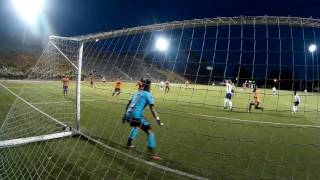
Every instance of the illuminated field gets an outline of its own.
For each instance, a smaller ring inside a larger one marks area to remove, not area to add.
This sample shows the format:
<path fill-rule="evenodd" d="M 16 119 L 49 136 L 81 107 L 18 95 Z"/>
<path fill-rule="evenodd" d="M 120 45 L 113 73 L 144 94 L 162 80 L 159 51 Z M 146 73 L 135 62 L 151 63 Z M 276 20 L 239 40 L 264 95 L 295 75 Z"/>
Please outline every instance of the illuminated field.
<path fill-rule="evenodd" d="M 247 106 L 250 99 L 250 90 L 237 89 L 233 100 L 235 108 L 232 112 L 222 109 L 225 87 L 199 85 L 186 88 L 182 85 L 171 86 L 170 92 L 166 94 L 153 84 L 152 91 L 156 99 L 156 106 L 165 125 L 161 128 L 153 124 L 158 144 L 157 152 L 163 159 L 159 164 L 203 177 L 214 179 L 318 179 L 320 175 L 319 166 L 320 162 L 319 155 L 320 133 L 317 108 L 318 100 L 318 94 L 305 94 L 300 92 L 302 102 L 296 115 L 292 115 L 290 111 L 292 103 L 292 92 L 286 91 L 279 91 L 280 95 L 272 95 L 271 90 L 260 89 L 262 104 L 265 108 L 264 112 L 253 110 L 252 114 L 247 112 Z M 13 157 L 3 157 L 2 161 L 6 163 L 6 158 L 18 160 L 10 162 L 11 167 L 24 167 L 29 172 L 34 173 L 34 177 L 56 177 L 60 179 L 75 178 L 86 179 L 90 178 L 95 179 L 104 177 L 126 179 L 133 178 L 168 179 L 185 178 L 144 164 L 108 149 L 104 149 L 81 137 L 69 138 L 39 143 L 13 148 Z M 110 146 L 145 160 L 146 135 L 141 131 L 135 143 L 137 147 L 134 151 L 129 151 L 124 148 L 130 128 L 127 124 L 123 125 L 121 119 L 126 104 L 131 94 L 137 90 L 133 83 L 125 83 L 121 93 L 119 97 L 111 97 L 113 83 L 96 83 L 94 88 L 90 88 L 88 83 L 83 83 L 81 121 L 82 131 Z M 44 98 L 47 93 L 47 98 L 42 103 L 39 98 L 35 103 L 25 95 L 25 99 L 40 109 L 63 122 L 73 123 L 60 118 L 62 113 L 54 110 L 66 103 L 74 104 L 74 84 L 71 85 L 68 97 L 63 97 L 60 82 L 38 82 L 9 81 L 1 82 L 11 90 L 19 94 L 21 88 L 30 94 L 33 92 Z M 14 100 L 12 96 L 5 88 L 0 88 L 1 103 L 0 120 L 2 121 Z M 31 166 L 22 166 L 35 157 L 39 160 Z M 18 172 L 7 172 L 12 170 L 2 170 L 7 174 L 16 173 L 18 179 L 23 178 L 23 174 Z M 146 116 L 152 123 L 151 114 L 146 109 Z M 2 149 L 3 154 L 7 150 Z M 20 93 L 22 99 L 24 94 Z"/>

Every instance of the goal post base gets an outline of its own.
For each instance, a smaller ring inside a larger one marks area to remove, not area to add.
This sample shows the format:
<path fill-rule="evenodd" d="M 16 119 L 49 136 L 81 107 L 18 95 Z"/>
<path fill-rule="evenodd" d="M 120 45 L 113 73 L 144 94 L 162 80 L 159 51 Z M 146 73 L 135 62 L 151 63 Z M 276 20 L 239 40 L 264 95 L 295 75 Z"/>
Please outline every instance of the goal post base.
<path fill-rule="evenodd" d="M 0 141 L 0 149 L 9 148 L 23 145 L 33 143 L 45 141 L 56 139 L 60 139 L 61 138 L 73 136 L 75 134 L 71 131 L 65 131 L 67 132 L 62 132 L 50 134 L 45 135 L 37 136 L 22 138 L 8 140 Z"/>

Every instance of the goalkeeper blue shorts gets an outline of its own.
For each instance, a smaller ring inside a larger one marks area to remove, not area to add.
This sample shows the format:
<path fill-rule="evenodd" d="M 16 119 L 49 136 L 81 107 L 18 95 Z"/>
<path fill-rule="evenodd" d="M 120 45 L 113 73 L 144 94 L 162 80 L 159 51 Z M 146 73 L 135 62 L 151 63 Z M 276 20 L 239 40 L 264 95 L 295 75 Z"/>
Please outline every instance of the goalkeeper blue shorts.
<path fill-rule="evenodd" d="M 149 126 L 149 121 L 144 118 L 136 118 L 128 116 L 124 116 L 123 119 L 123 121 L 125 121 L 131 124 L 129 125 L 132 127 L 140 127 L 142 129 L 151 129 L 150 124 Z"/>

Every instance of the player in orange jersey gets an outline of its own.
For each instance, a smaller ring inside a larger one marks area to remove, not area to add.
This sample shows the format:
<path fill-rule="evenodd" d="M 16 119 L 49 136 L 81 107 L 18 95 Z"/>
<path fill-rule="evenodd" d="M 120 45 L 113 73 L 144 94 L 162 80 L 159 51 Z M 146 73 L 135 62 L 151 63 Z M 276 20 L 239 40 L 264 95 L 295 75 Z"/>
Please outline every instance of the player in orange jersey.
<path fill-rule="evenodd" d="M 113 94 L 112 95 L 113 97 L 116 92 L 118 96 L 120 93 L 122 83 L 121 78 L 120 76 L 117 81 L 115 83 L 115 88 Z"/>
<path fill-rule="evenodd" d="M 255 107 L 255 109 L 260 109 L 262 112 L 264 109 L 264 108 L 259 106 L 260 104 L 260 97 L 257 91 L 257 87 L 255 87 L 253 88 L 252 97 L 252 101 L 250 102 L 248 112 L 251 112 L 251 108 L 253 104 Z"/>
<path fill-rule="evenodd" d="M 64 96 L 68 94 L 69 79 L 67 76 L 68 75 L 65 75 L 62 80 L 63 90 L 63 92 Z"/>

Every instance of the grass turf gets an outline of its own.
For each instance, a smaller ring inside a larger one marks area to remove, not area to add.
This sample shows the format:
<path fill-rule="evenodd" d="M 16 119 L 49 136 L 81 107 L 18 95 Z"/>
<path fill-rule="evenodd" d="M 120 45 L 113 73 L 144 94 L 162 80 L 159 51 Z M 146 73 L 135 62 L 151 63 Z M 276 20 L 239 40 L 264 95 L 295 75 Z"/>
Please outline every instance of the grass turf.
<path fill-rule="evenodd" d="M 156 99 L 156 106 L 165 125 L 161 128 L 153 125 L 158 145 L 157 152 L 164 159 L 157 163 L 173 168 L 212 179 L 319 179 L 320 159 L 319 160 L 320 128 L 309 126 L 291 126 L 286 124 L 319 125 L 317 107 L 319 103 L 319 95 L 310 93 L 306 94 L 300 93 L 302 101 L 298 113 L 293 116 L 290 112 L 292 101 L 292 92 L 286 91 L 279 91 L 279 95 L 272 95 L 271 90 L 260 89 L 262 104 L 266 108 L 264 112 L 253 110 L 252 114 L 246 112 L 250 96 L 249 90 L 236 89 L 236 93 L 233 99 L 234 108 L 232 112 L 223 109 L 224 87 L 191 86 L 187 88 L 173 85 L 167 94 L 153 86 L 152 91 Z M 0 150 L 0 154 L 7 156 L 2 161 L 10 164 L 11 168 L 6 167 L 0 175 L 3 178 L 15 176 L 4 176 L 8 174 L 15 174 L 19 179 L 28 176 L 43 178 L 47 177 L 63 179 L 91 179 L 96 179 L 104 177 L 126 179 L 134 178 L 145 179 L 171 179 L 184 178 L 129 159 L 127 157 L 101 147 L 80 137 L 75 137 L 58 140 L 33 144 L 5 150 Z M 137 147 L 133 152 L 124 149 L 130 127 L 122 124 L 121 119 L 126 104 L 132 92 L 136 91 L 135 85 L 126 82 L 119 97 L 111 97 L 113 84 L 106 84 L 96 83 L 94 88 L 90 88 L 87 83 L 83 83 L 82 89 L 81 116 L 81 130 L 106 144 L 138 157 L 145 158 L 145 151 L 146 141 L 145 134 L 141 131 L 135 143 Z M 40 109 L 58 119 L 74 126 L 75 84 L 70 85 L 70 94 L 66 97 L 62 96 L 61 84 L 54 82 L 41 82 L 8 81 L 3 83 L 14 92 L 18 93 L 23 86 L 19 95 Z M 6 90 L 0 87 L 0 108 L 0 121 L 3 120 L 15 98 Z M 150 112 L 146 109 L 146 117 L 153 123 Z M 32 119 L 35 123 L 27 126 L 37 126 L 36 119 Z M 28 119 L 18 121 L 24 124 Z M 10 123 L 14 124 L 14 119 L 10 119 Z M 33 164 L 26 168 L 26 163 Z M 15 131 L 20 131 L 9 126 Z"/>

